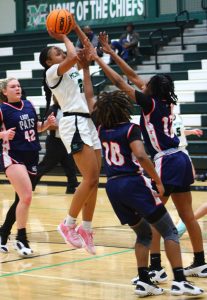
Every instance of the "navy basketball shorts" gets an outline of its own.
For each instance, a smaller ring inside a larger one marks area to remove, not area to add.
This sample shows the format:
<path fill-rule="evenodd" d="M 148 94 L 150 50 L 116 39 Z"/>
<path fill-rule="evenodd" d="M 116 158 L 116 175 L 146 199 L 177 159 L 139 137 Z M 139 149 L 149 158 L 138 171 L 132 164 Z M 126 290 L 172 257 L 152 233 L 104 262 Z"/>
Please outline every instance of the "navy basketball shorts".
<path fill-rule="evenodd" d="M 24 164 L 29 174 L 36 175 L 37 171 L 37 167 L 39 159 L 39 151 L 19 151 L 9 150 L 8 152 L 4 151 L 6 152 L 3 151 L 1 158 L 1 164 L 4 171 L 11 165 L 14 164 Z"/>
<path fill-rule="evenodd" d="M 141 175 L 129 176 L 125 175 L 127 176 L 122 176 L 111 179 L 108 179 L 106 186 L 106 191 L 109 199 L 114 211 L 122 224 L 127 224 L 131 226 L 135 225 L 139 222 L 141 218 L 149 216 L 157 210 L 163 205 L 159 198 L 153 196 L 153 192 L 151 185 L 151 180 Z"/>
<path fill-rule="evenodd" d="M 168 189 L 172 191 L 168 193 L 164 195 L 169 197 L 170 193 L 177 192 L 185 192 L 190 191 L 190 185 L 194 182 L 192 166 L 191 162 L 188 155 L 182 151 L 181 151 L 168 155 L 166 155 L 156 160 L 155 161 L 155 168 L 157 172 L 161 179 L 161 180 L 167 192 Z"/>

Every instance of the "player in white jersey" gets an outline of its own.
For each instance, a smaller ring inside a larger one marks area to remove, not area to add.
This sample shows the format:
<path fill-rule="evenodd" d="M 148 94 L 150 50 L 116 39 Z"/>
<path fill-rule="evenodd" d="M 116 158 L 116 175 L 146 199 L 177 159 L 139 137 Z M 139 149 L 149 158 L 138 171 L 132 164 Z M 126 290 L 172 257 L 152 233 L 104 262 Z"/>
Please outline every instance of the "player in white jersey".
<path fill-rule="evenodd" d="M 173 128 L 175 133 L 179 138 L 180 142 L 179 147 L 182 147 L 183 149 L 187 147 L 188 144 L 186 136 L 192 135 L 196 135 L 199 137 L 203 135 L 203 131 L 200 129 L 186 129 L 183 123 L 183 119 L 182 118 L 179 114 L 175 114 L 174 117 L 173 124 Z M 188 153 L 187 150 L 186 153 Z"/>
<path fill-rule="evenodd" d="M 189 155 L 188 151 L 186 148 L 188 144 L 186 136 L 191 135 L 196 135 L 199 137 L 203 135 L 203 131 L 200 129 L 186 129 L 183 123 L 182 117 L 178 114 L 175 114 L 174 117 L 173 124 L 173 128 L 175 133 L 178 137 L 180 141 L 179 147 L 183 150 L 182 151 Z M 204 203 L 196 210 L 194 214 L 196 219 L 197 220 L 207 214 L 207 203 Z M 185 225 L 183 221 L 180 219 L 177 225 L 177 228 L 179 237 L 181 237 L 186 231 L 187 230 Z M 192 162 L 194 177 L 196 176 L 194 167 Z"/>
<path fill-rule="evenodd" d="M 194 128 L 196 129 L 186 129 L 183 123 L 183 121 L 182 117 L 178 114 L 174 114 L 173 127 L 174 132 L 178 137 L 180 141 L 179 146 L 182 150 L 184 152 L 188 155 L 189 155 L 188 151 L 186 148 L 188 144 L 186 136 L 192 135 L 196 135 L 199 137 L 203 135 L 203 131 L 200 129 Z M 195 176 L 195 170 L 191 159 L 191 163 L 192 163 L 194 178 Z"/>
<path fill-rule="evenodd" d="M 73 197 L 69 212 L 64 222 L 59 225 L 58 229 L 65 240 L 77 248 L 85 247 L 90 254 L 95 254 L 95 250 L 93 242 L 93 236 L 91 227 L 91 223 L 95 207 L 97 192 L 99 175 L 101 163 L 101 146 L 95 126 L 91 120 L 84 92 L 84 84 L 91 84 L 89 70 L 88 66 L 83 68 L 84 81 L 75 66 L 79 61 L 78 55 L 73 44 L 66 35 L 49 32 L 52 37 L 60 41 L 65 43 L 67 53 L 57 47 L 53 46 L 44 48 L 40 55 L 40 63 L 45 68 L 44 77 L 44 86 L 47 102 L 49 106 L 52 92 L 54 94 L 60 106 L 64 117 L 60 119 L 59 126 L 60 136 L 68 152 L 72 154 L 76 164 L 83 178 Z M 86 39 L 85 35 L 75 23 L 74 30 L 80 39 Z M 77 229 L 76 218 L 82 209 L 83 223 Z"/>

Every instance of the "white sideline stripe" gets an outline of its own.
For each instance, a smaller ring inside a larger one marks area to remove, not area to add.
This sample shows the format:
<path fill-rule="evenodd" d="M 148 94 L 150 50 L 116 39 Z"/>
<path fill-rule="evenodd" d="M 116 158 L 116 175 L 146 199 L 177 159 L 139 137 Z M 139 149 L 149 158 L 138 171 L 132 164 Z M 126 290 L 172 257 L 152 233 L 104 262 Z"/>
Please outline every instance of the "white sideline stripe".
<path fill-rule="evenodd" d="M 38 278 L 47 279 L 58 280 L 70 282 L 86 284 L 85 283 L 89 284 L 98 285 L 114 286 L 116 289 L 116 287 L 121 288 L 130 288 L 130 290 L 134 287 L 130 284 L 121 284 L 114 282 L 114 283 L 102 281 L 87 280 L 83 279 L 84 280 L 78 279 L 62 278 L 55 276 L 45 276 L 41 275 L 28 274 L 26 274 L 23 273 L 18 275 L 25 276 L 34 277 Z M 9 272 L 4 272 L 7 273 L 11 273 Z M 3 271 L 2 273 L 4 273 Z"/>
<path fill-rule="evenodd" d="M 4 47 L 0 48 L 0 56 L 12 56 L 13 54 L 13 47 Z"/>

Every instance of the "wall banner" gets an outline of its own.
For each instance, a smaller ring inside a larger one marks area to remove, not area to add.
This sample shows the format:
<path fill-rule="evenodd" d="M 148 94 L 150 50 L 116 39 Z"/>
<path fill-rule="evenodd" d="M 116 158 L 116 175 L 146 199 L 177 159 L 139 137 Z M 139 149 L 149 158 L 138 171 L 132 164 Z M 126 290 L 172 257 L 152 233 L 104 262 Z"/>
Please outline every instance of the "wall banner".
<path fill-rule="evenodd" d="M 104 25 L 119 24 L 123 23 L 136 22 L 142 20 L 145 16 L 145 0 L 75 0 L 71 1 L 57 0 L 26 0 L 25 3 L 25 29 L 30 30 L 34 30 L 45 29 L 45 24 L 46 18 L 49 12 L 55 9 L 60 9 L 62 8 L 67 9 L 74 14 L 76 20 L 80 26 L 88 25 L 99 26 L 103 26 L 104 31 Z"/>

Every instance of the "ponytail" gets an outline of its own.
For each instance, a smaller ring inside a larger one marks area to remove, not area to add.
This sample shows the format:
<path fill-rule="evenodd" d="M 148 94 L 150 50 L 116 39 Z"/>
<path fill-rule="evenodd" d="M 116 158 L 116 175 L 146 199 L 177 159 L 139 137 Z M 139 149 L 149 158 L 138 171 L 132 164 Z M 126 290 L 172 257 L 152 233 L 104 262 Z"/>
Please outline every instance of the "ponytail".
<path fill-rule="evenodd" d="M 53 47 L 51 46 L 50 46 L 43 49 L 40 54 L 39 59 L 40 64 L 44 67 L 43 76 L 43 82 L 42 82 L 45 94 L 46 102 L 46 106 L 44 116 L 43 115 L 42 120 L 43 122 L 48 112 L 51 102 L 52 93 L 50 89 L 47 84 L 46 79 L 46 72 L 48 68 L 48 66 L 46 62 L 48 58 L 48 56 L 49 50 Z"/>

